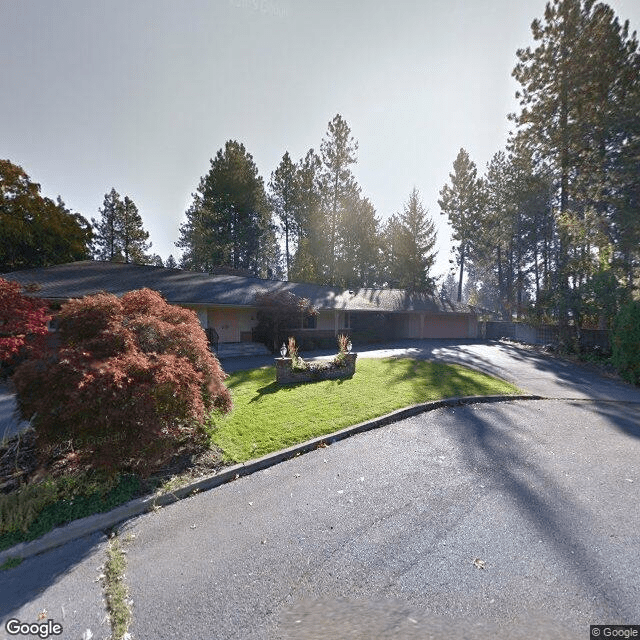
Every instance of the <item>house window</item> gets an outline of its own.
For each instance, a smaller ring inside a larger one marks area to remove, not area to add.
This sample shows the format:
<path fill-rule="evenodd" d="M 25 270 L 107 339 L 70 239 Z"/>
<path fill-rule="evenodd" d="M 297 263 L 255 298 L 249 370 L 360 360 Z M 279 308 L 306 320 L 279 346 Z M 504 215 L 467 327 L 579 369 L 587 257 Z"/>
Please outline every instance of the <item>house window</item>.
<path fill-rule="evenodd" d="M 305 315 L 303 319 L 303 328 L 308 329 L 316 329 L 317 327 L 317 315 L 313 315 L 309 314 L 311 315 Z"/>

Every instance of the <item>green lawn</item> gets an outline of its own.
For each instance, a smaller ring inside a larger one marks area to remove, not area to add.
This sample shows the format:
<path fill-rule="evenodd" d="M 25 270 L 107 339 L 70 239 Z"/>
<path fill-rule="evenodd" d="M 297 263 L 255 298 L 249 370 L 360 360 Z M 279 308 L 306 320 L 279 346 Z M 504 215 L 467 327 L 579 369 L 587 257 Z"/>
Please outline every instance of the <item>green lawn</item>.
<path fill-rule="evenodd" d="M 458 365 L 450 365 L 410 359 L 361 359 L 357 361 L 356 373 L 352 379 L 324 381 L 281 387 L 276 384 L 274 366 L 231 374 L 226 383 L 232 394 L 235 407 L 228 416 L 212 418 L 212 442 L 221 447 L 227 460 L 239 462 L 246 461 L 387 413 L 400 408 L 428 401 L 457 396 L 508 394 L 520 393 L 519 389 L 508 383 Z"/>

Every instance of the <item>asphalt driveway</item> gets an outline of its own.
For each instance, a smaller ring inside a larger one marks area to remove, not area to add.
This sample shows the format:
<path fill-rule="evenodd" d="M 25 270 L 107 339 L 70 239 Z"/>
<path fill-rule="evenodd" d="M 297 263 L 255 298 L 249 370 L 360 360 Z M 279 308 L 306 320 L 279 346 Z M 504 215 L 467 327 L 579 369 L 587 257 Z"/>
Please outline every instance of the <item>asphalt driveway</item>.
<path fill-rule="evenodd" d="M 459 362 L 496 374 L 548 399 L 439 409 L 331 445 L 128 522 L 119 533 L 129 558 L 126 576 L 132 601 L 134 638 L 314 639 L 337 638 L 589 638 L 588 624 L 640 623 L 640 390 L 509 345 L 433 343 L 398 344 L 360 357 L 403 354 Z M 88 628 L 96 638 L 108 634 L 97 576 L 105 554 L 105 538 L 99 534 L 24 561 L 19 567 L 0 573 L 0 617 L 33 621 L 41 611 L 65 626 L 64 638 L 81 638 Z"/>

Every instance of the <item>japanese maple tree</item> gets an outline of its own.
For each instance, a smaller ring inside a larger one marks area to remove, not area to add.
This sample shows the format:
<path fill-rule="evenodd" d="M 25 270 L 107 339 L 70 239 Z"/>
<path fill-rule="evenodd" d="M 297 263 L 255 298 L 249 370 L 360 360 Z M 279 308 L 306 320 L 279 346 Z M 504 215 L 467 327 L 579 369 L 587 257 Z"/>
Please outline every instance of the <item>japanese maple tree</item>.
<path fill-rule="evenodd" d="M 47 324 L 51 317 L 48 312 L 48 306 L 41 301 L 24 295 L 21 284 L 0 278 L 0 362 L 5 363 L 10 363 L 23 347 L 28 349 L 35 346 L 39 337 L 45 336 L 48 332 Z"/>
<path fill-rule="evenodd" d="M 62 443 L 71 443 L 76 454 L 96 467 L 149 472 L 163 464 L 180 444 L 199 441 L 205 436 L 201 425 L 211 410 L 229 411 L 231 405 L 230 394 L 224 384 L 225 374 L 209 349 L 207 339 L 195 312 L 169 304 L 155 291 L 144 289 L 127 293 L 121 298 L 105 293 L 70 301 L 62 307 L 57 317 L 60 347 L 55 357 L 28 360 L 21 365 L 14 376 L 19 408 L 24 419 L 31 419 L 36 431 L 39 451 L 43 456 Z"/>

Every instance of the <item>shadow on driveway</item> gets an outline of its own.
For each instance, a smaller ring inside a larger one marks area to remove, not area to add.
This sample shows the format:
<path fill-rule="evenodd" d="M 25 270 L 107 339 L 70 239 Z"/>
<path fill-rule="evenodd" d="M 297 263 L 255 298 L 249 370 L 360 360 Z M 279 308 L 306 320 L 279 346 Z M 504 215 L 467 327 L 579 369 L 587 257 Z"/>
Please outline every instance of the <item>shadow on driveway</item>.
<path fill-rule="evenodd" d="M 516 431 L 512 430 L 512 419 L 507 418 L 501 405 L 492 405 L 491 410 L 481 412 L 492 419 L 485 419 L 470 407 L 464 414 L 464 419 L 452 419 L 447 425 L 447 431 L 457 443 L 462 464 L 482 481 L 498 488 L 533 527 L 537 536 L 551 545 L 564 567 L 605 611 L 620 618 L 620 623 L 630 623 L 637 613 L 637 604 L 629 594 L 636 587 L 615 581 L 616 571 L 606 563 L 606 556 L 600 552 L 613 553 L 607 549 L 609 531 L 618 533 L 615 522 L 604 522 L 605 532 L 593 531 L 607 506 L 602 496 L 611 497 L 601 483 L 590 477 L 586 488 L 596 497 L 587 503 L 595 506 L 592 512 L 577 504 L 576 495 L 580 495 L 580 487 L 575 484 L 564 487 L 557 481 L 568 468 L 572 474 L 589 473 L 590 467 L 578 455 L 578 465 L 570 466 L 544 451 L 537 455 L 523 449 Z M 609 406 L 599 413 L 611 421 L 611 425 L 630 435 L 638 436 L 638 423 L 617 407 Z M 598 458 L 599 452 L 592 451 L 590 442 L 585 442 L 583 455 Z M 570 448 L 580 447 L 579 437 L 571 438 Z M 505 530 L 505 544 L 509 544 L 509 531 Z M 611 462 L 613 448 L 605 454 Z M 542 467 L 543 461 L 549 462 L 548 468 Z M 625 502 L 618 495 L 614 500 Z M 575 403 L 581 408 L 585 403 Z"/>

